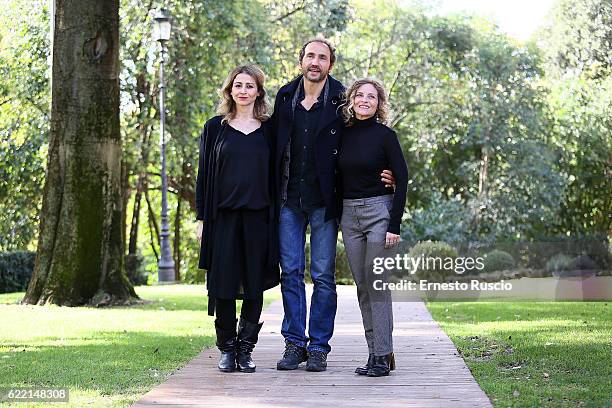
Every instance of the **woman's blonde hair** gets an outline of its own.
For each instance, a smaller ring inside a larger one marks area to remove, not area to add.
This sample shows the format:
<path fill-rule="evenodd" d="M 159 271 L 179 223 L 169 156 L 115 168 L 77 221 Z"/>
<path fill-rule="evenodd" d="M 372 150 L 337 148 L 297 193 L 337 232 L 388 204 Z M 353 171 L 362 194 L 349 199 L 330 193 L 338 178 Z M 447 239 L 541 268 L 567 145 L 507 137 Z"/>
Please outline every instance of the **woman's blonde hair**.
<path fill-rule="evenodd" d="M 345 92 L 345 103 L 342 109 L 342 116 L 345 123 L 350 126 L 354 123 L 355 117 L 355 113 L 353 107 L 354 98 L 357 91 L 363 84 L 371 84 L 377 90 L 378 98 L 378 105 L 377 110 L 374 116 L 375 116 L 378 122 L 385 124 L 387 123 L 389 114 L 389 107 L 387 94 L 385 89 L 381 82 L 372 78 L 362 78 L 355 81 Z"/>
<path fill-rule="evenodd" d="M 254 118 L 262 122 L 266 121 L 269 117 L 268 113 L 269 107 L 265 86 L 265 73 L 256 65 L 249 64 L 236 67 L 231 71 L 225 80 L 222 86 L 218 91 L 220 97 L 220 101 L 217 109 L 217 113 L 224 116 L 222 122 L 224 123 L 234 118 L 236 113 L 236 105 L 231 95 L 232 87 L 236 76 L 242 73 L 249 75 L 254 79 L 259 93 L 255 101 L 253 110 Z"/>

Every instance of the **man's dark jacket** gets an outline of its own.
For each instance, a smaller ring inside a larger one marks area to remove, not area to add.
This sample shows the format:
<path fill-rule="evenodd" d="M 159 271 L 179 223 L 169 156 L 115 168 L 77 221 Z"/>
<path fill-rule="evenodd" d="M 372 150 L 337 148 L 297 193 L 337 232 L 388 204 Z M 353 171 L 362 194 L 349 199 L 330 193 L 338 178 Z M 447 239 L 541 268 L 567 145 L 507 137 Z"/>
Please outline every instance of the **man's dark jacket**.
<path fill-rule="evenodd" d="M 197 220 L 203 220 L 204 224 L 200 249 L 199 268 L 209 270 L 211 261 L 212 249 L 214 244 L 213 235 L 215 221 L 217 214 L 218 196 L 218 185 L 219 153 L 225 138 L 225 131 L 228 125 L 222 122 L 222 116 L 215 116 L 207 121 L 201 134 L 199 147 L 200 151 L 196 187 L 196 204 Z M 280 273 L 278 255 L 278 203 L 274 180 L 274 169 L 271 170 L 269 183 L 271 190 L 272 203 L 269 210 L 268 229 L 269 238 L 268 255 L 264 289 L 268 289 L 280 284 Z M 271 121 L 262 122 L 264 135 L 273 153 L 275 144 Z M 271 154 L 271 165 L 273 165 L 273 154 Z"/>
<path fill-rule="evenodd" d="M 342 103 L 345 89 L 341 83 L 332 77 L 328 76 L 329 85 L 318 127 L 315 135 L 314 152 L 315 168 L 326 210 L 325 215 L 325 221 L 339 217 L 341 212 L 341 199 L 337 185 L 338 174 L 336 168 L 339 149 L 342 124 L 340 107 Z M 282 204 L 286 199 L 286 193 L 289 174 L 289 163 L 286 161 L 290 147 L 290 141 L 294 108 L 292 104 L 295 93 L 302 79 L 301 75 L 281 88 L 276 95 L 273 119 L 274 130 L 276 141 L 275 168 L 277 198 Z"/>

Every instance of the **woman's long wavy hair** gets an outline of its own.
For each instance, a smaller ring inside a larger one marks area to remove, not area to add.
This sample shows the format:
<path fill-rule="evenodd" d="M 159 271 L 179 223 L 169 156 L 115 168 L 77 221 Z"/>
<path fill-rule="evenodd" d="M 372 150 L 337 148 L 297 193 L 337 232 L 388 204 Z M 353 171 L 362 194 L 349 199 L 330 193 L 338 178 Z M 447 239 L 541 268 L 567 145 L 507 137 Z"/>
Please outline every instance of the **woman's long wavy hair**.
<path fill-rule="evenodd" d="M 218 91 L 220 97 L 220 101 L 217 109 L 217 113 L 224 116 L 222 120 L 223 123 L 227 122 L 235 117 L 236 111 L 236 104 L 231 95 L 232 87 L 236 76 L 242 73 L 249 75 L 255 80 L 259 95 L 255 100 L 253 113 L 254 118 L 262 122 L 266 121 L 269 117 L 269 106 L 267 97 L 267 93 L 265 89 L 265 73 L 256 65 L 249 64 L 237 67 L 232 70 L 225 80 L 222 86 Z"/>
<path fill-rule="evenodd" d="M 387 124 L 389 114 L 389 107 L 387 94 L 385 89 L 381 82 L 372 78 L 362 78 L 355 81 L 345 92 L 345 103 L 342 109 L 342 117 L 347 126 L 352 126 L 355 120 L 354 104 L 355 94 L 360 87 L 365 84 L 371 84 L 377 90 L 378 98 L 378 105 L 376 113 L 374 115 L 379 123 Z"/>

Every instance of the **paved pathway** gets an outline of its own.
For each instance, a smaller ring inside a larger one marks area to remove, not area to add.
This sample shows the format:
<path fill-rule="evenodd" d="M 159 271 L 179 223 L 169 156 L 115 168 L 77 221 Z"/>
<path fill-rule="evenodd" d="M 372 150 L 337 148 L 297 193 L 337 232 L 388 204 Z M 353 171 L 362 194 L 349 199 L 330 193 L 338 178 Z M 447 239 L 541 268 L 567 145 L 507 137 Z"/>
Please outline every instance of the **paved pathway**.
<path fill-rule="evenodd" d="M 268 407 L 305 407 L 312 408 L 335 407 L 431 407 L 491 407 L 490 402 L 473 377 L 451 341 L 433 320 L 422 302 L 394 302 L 394 345 L 397 367 L 389 377 L 371 378 L 354 374 L 354 369 L 368 357 L 354 286 L 338 286 L 338 310 L 331 352 L 328 359 L 328 371 L 320 373 L 306 372 L 303 363 L 297 371 L 276 371 L 276 362 L 281 356 L 284 344 L 279 330 L 282 317 L 282 301 L 275 301 L 264 312 L 261 319 L 265 322 L 253 357 L 258 366 L 256 373 L 220 373 L 216 367 L 219 352 L 215 349 L 206 349 L 183 368 L 171 375 L 168 380 L 143 396 L 133 407 L 137 408 L 162 407 L 170 408 L 221 407 L 259 408 Z"/>

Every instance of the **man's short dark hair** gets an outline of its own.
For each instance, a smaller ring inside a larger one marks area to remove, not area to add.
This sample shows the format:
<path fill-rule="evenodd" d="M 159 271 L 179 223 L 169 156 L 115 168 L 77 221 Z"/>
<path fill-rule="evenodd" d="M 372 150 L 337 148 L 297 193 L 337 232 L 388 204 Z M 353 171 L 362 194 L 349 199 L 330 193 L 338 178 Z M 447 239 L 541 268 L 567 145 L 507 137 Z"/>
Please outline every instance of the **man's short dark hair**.
<path fill-rule="evenodd" d="M 336 59 L 335 52 L 336 50 L 330 42 L 326 39 L 322 37 L 317 37 L 312 39 L 311 39 L 304 43 L 300 51 L 299 56 L 299 63 L 301 64 L 303 59 L 305 55 L 305 50 L 308 44 L 315 42 L 323 43 L 329 48 L 330 54 L 330 67 L 334 64 Z"/>

